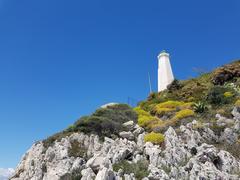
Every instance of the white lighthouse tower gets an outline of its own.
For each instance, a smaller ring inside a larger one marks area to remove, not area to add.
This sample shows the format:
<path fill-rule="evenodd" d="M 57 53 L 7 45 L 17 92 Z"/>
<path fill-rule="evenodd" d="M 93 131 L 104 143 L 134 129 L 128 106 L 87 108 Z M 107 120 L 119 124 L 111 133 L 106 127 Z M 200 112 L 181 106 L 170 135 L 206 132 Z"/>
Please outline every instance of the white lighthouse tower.
<path fill-rule="evenodd" d="M 162 51 L 158 56 L 158 92 L 162 91 L 168 88 L 166 87 L 173 82 L 174 78 L 172 70 L 170 61 L 170 57 L 168 53 L 166 51 Z"/>

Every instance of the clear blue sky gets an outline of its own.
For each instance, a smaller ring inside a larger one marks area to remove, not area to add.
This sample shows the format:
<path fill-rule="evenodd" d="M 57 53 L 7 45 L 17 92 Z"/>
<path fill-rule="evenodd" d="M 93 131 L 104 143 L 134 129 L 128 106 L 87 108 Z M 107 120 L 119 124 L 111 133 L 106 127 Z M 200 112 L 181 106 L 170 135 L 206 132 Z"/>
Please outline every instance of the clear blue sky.
<path fill-rule="evenodd" d="M 240 0 L 223 1 L 215 0 L 200 0 L 196 1 L 190 0 L 149 0 L 120 0 L 116 1 L 110 0 L 41 0 L 37 1 L 29 0 L 0 0 L 0 132 L 0 167 L 15 167 L 22 155 L 31 145 L 34 141 L 42 139 L 65 128 L 81 116 L 90 113 L 103 104 L 109 102 L 127 102 L 127 96 L 140 100 L 145 98 L 148 94 L 148 80 L 147 75 L 150 71 L 155 91 L 157 83 L 157 54 L 164 49 L 171 53 L 172 63 L 175 76 L 179 79 L 183 79 L 197 75 L 191 69 L 198 67 L 210 70 L 220 65 L 240 57 Z"/>

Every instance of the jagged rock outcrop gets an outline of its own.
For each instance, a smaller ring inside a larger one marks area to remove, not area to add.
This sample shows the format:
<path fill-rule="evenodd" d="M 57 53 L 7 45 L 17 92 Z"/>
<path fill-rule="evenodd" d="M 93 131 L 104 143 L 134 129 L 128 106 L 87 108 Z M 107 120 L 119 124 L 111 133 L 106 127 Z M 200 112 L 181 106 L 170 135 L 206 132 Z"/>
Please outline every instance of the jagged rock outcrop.
<path fill-rule="evenodd" d="M 233 113 L 235 116 L 232 126 L 225 129 L 220 137 L 213 132 L 206 123 L 201 129 L 201 132 L 194 128 L 197 122 L 195 121 L 181 126 L 177 132 L 171 127 L 164 133 L 165 139 L 163 145 L 155 145 L 150 142 L 144 142 L 144 135 L 147 133 L 142 128 L 132 122 L 128 122 L 123 126 L 127 127 L 128 131 L 120 133 L 120 138 L 113 139 L 106 137 L 101 141 L 97 135 L 88 135 L 81 133 L 75 133 L 63 138 L 59 141 L 55 141 L 51 146 L 45 147 L 43 142 L 38 142 L 33 145 L 23 157 L 16 169 L 15 173 L 11 180 L 69 180 L 73 179 L 90 180 L 123 180 L 133 180 L 138 179 L 134 173 L 126 174 L 121 168 L 114 172 L 114 165 L 123 161 L 127 161 L 130 165 L 136 163 L 143 161 L 147 161 L 148 165 L 148 174 L 143 180 L 164 180 L 173 179 L 177 180 L 194 179 L 231 179 L 235 180 L 239 179 L 240 169 L 240 161 L 228 152 L 207 143 L 219 140 L 224 140 L 230 143 L 236 142 L 239 129 L 239 117 L 236 109 Z"/>

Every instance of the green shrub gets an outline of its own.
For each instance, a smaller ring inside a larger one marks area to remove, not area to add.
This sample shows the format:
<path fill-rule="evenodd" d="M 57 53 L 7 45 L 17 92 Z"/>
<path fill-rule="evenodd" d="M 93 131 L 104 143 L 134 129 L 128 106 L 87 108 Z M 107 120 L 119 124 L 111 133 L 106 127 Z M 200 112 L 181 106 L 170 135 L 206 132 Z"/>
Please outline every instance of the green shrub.
<path fill-rule="evenodd" d="M 67 131 L 72 132 L 70 131 L 74 131 L 76 127 L 74 126 L 76 125 L 70 125 L 67 129 Z"/>
<path fill-rule="evenodd" d="M 164 141 L 164 135 L 160 133 L 151 132 L 151 133 L 146 134 L 144 137 L 144 141 L 146 142 L 150 142 L 154 144 L 162 144 Z"/>
<path fill-rule="evenodd" d="M 205 112 L 208 108 L 204 102 L 197 102 L 199 103 L 194 103 L 193 106 L 193 108 L 196 113 L 201 113 Z"/>
<path fill-rule="evenodd" d="M 233 90 L 238 94 L 240 94 L 240 85 L 238 85 L 238 81 L 238 79 L 236 79 L 237 82 L 233 83 L 226 83 L 225 82 L 224 87 L 229 88 Z"/>
<path fill-rule="evenodd" d="M 67 131 L 64 131 L 57 133 L 51 136 L 46 139 L 43 140 L 43 145 L 45 148 L 46 149 L 51 146 L 52 146 L 55 141 L 59 141 L 63 138 L 72 134 L 72 132 Z"/>
<path fill-rule="evenodd" d="M 87 149 L 76 140 L 72 142 L 71 141 L 71 146 L 68 151 L 69 156 L 71 157 L 75 157 L 75 158 L 79 157 L 87 159 Z"/>
<path fill-rule="evenodd" d="M 211 79 L 211 73 L 207 73 L 209 74 L 204 74 L 196 78 L 183 81 L 180 82 L 182 86 L 180 89 L 173 91 L 169 91 L 169 95 L 167 96 L 172 98 L 169 98 L 173 100 L 184 101 L 199 101 L 204 97 L 205 97 L 207 90 L 212 86 Z M 190 96 L 192 100 L 189 100 Z"/>
<path fill-rule="evenodd" d="M 124 130 L 124 128 L 122 124 L 128 121 L 132 121 L 137 122 L 137 117 L 138 117 L 135 111 L 127 105 L 125 104 L 117 104 L 117 105 L 106 107 L 108 108 L 101 108 L 97 110 L 96 111 L 96 112 L 89 116 L 83 116 L 72 125 L 65 130 L 54 135 L 44 140 L 43 139 L 44 147 L 47 147 L 46 148 L 50 146 L 56 141 L 58 141 L 65 137 L 70 135 L 74 132 L 82 132 L 88 134 L 94 134 L 99 135 L 101 139 L 105 136 L 111 136 L 116 137 L 119 133 L 119 132 Z"/>
<path fill-rule="evenodd" d="M 116 134 L 124 129 L 123 128 L 121 124 L 122 123 L 115 122 L 110 119 L 106 118 L 107 117 L 90 116 L 87 120 L 82 122 L 77 126 L 76 127 L 78 131 L 83 132 L 87 134 L 96 134 L 100 136 L 101 137 L 107 136 L 111 136 L 112 134 Z"/>
<path fill-rule="evenodd" d="M 175 91 L 180 89 L 184 86 L 180 83 L 181 82 L 175 79 L 171 84 L 167 86 L 167 89 L 170 91 Z"/>
<path fill-rule="evenodd" d="M 135 175 L 136 180 L 142 180 L 143 178 L 148 176 L 149 175 L 148 166 L 148 162 L 145 160 L 138 161 L 137 163 L 131 163 L 126 160 L 124 160 L 120 162 L 113 165 L 113 169 L 116 173 L 117 172 L 121 169 L 122 169 L 124 174 L 129 174 L 134 173 Z"/>
<path fill-rule="evenodd" d="M 229 89 L 222 86 L 215 86 L 211 88 L 207 96 L 207 100 L 210 104 L 217 105 L 221 105 L 226 104 L 230 102 L 228 97 L 227 99 L 224 95 L 224 93 L 229 91 Z"/>
<path fill-rule="evenodd" d="M 97 110 L 96 111 L 96 112 L 92 114 L 92 116 L 103 117 L 104 117 L 112 121 L 120 123 L 124 123 L 128 121 L 134 121 L 136 124 L 137 120 L 137 115 L 133 109 L 127 105 L 125 104 L 117 104 L 117 105 L 106 107 L 108 108 L 101 108 Z"/>
<path fill-rule="evenodd" d="M 74 125 L 76 126 L 75 130 L 86 133 L 87 134 L 96 134 L 102 137 L 106 136 L 117 135 L 119 132 L 124 130 L 124 128 L 122 124 L 128 121 L 132 121 L 137 122 L 137 114 L 127 105 L 123 104 L 119 104 L 119 105 L 110 106 L 106 108 L 101 108 L 97 110 L 91 116 L 87 117 L 86 116 L 77 121 Z"/>

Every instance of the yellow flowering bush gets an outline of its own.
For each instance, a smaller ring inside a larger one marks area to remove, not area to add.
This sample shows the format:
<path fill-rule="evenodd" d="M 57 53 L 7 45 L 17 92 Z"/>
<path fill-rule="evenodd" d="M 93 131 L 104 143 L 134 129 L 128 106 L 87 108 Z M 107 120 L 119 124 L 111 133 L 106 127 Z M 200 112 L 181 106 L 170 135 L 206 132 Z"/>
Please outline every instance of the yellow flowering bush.
<path fill-rule="evenodd" d="M 170 113 L 176 111 L 178 107 L 180 109 L 181 106 L 184 106 L 185 103 L 180 101 L 168 101 L 158 104 L 153 108 L 152 113 L 153 113 L 159 116 L 162 116 L 168 113 Z"/>
<path fill-rule="evenodd" d="M 146 127 L 148 124 L 156 119 L 153 115 L 152 117 L 151 114 L 149 112 L 145 111 L 139 107 L 137 107 L 133 109 L 135 110 L 135 111 L 138 115 L 138 125 L 142 127 Z"/>
<path fill-rule="evenodd" d="M 224 97 L 228 98 L 233 96 L 233 93 L 228 91 L 224 93 Z"/>
<path fill-rule="evenodd" d="M 189 117 L 194 116 L 194 114 L 195 114 L 193 110 L 187 109 L 183 109 L 185 110 L 179 110 L 181 111 L 177 112 L 173 118 L 173 120 L 178 120 Z"/>
<path fill-rule="evenodd" d="M 150 142 L 154 144 L 162 144 L 164 142 L 164 138 L 165 139 L 163 134 L 159 133 L 152 132 L 147 134 L 144 136 L 144 141 L 146 142 Z"/>
<path fill-rule="evenodd" d="M 180 109 L 191 109 L 194 103 L 192 102 L 186 102 L 188 103 L 183 103 L 180 107 Z"/>
<path fill-rule="evenodd" d="M 167 101 L 162 103 L 161 103 L 156 106 L 156 108 L 167 108 L 174 109 L 184 104 L 184 102 L 178 101 Z"/>
<path fill-rule="evenodd" d="M 235 102 L 235 106 L 240 107 L 240 99 Z"/>
<path fill-rule="evenodd" d="M 174 111 L 178 109 L 191 109 L 191 108 L 193 104 L 193 102 L 189 102 L 175 101 L 167 101 L 156 105 L 153 109 L 154 112 L 158 114 L 160 114 L 164 112 L 170 112 Z"/>
<path fill-rule="evenodd" d="M 153 117 L 144 116 L 140 115 L 138 119 L 138 125 L 142 127 L 147 127 L 148 125 L 149 124 L 156 119 Z"/>
<path fill-rule="evenodd" d="M 176 110 L 172 108 L 160 108 L 156 107 L 155 109 L 155 113 L 160 116 L 162 116 L 167 113 L 170 112 L 172 112 Z"/>
<path fill-rule="evenodd" d="M 151 130 L 152 130 L 157 127 L 164 126 L 165 124 L 165 122 L 159 119 L 155 119 L 155 120 L 148 123 L 147 128 Z"/>
<path fill-rule="evenodd" d="M 134 111 L 139 115 L 149 116 L 150 114 L 149 113 L 138 106 L 139 107 L 134 108 Z"/>

